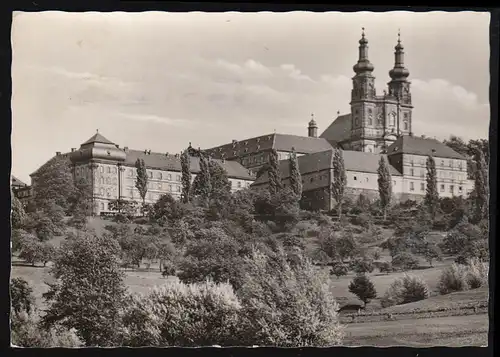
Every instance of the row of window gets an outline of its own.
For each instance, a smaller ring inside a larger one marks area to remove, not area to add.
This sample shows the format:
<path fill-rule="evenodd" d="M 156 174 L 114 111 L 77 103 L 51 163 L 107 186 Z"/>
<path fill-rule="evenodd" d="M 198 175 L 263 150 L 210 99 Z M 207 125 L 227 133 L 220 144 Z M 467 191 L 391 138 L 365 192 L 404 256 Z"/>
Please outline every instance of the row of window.
<path fill-rule="evenodd" d="M 166 173 L 158 172 L 154 173 L 153 171 L 147 170 L 147 174 L 150 179 L 154 179 L 172 181 L 173 177 L 173 175 L 169 173 L 165 174 Z M 136 170 L 130 169 L 128 172 L 128 176 L 131 177 L 136 177 L 137 175 Z M 175 181 L 180 182 L 182 177 L 180 174 L 176 174 L 178 175 L 175 175 Z"/>
<path fill-rule="evenodd" d="M 449 160 L 442 159 L 440 160 L 436 160 L 436 165 L 442 167 L 449 166 L 447 167 L 452 168 L 456 167 L 460 170 L 466 170 L 466 168 L 463 164 L 462 161 L 458 160 L 455 161 L 451 159 Z M 413 166 L 416 162 L 417 161 L 413 158 L 409 158 L 409 161 L 408 159 L 404 160 L 408 162 Z M 422 158 L 420 158 L 417 162 L 421 165 L 425 165 L 426 163 L 426 159 Z"/>
<path fill-rule="evenodd" d="M 463 180 L 465 179 L 463 175 L 460 175 L 460 174 L 455 177 L 455 173 L 453 172 L 449 172 L 447 175 L 447 171 L 438 171 L 438 177 L 443 179 L 447 178 L 454 179 Z M 426 172 L 425 170 L 421 170 L 419 171 L 419 175 L 421 178 L 425 178 L 426 176 Z M 412 167 L 409 171 L 409 176 L 416 176 L 415 173 L 415 171 Z"/>
<path fill-rule="evenodd" d="M 449 188 L 449 193 L 454 194 L 455 192 L 455 186 L 453 185 L 449 185 L 448 190 Z M 409 189 L 411 191 L 415 191 L 415 184 L 414 182 L 410 182 Z M 426 188 L 425 183 L 420 183 L 420 191 L 425 191 Z M 445 184 L 441 184 L 439 190 L 441 192 L 445 192 Z M 463 193 L 463 188 L 462 186 L 458 186 L 458 193 L 461 194 Z"/>

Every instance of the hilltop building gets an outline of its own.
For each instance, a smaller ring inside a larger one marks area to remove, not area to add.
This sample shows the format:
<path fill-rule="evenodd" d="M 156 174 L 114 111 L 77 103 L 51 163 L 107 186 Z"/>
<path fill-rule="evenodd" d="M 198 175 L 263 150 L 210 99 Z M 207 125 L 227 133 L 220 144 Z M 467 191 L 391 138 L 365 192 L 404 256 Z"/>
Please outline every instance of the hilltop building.
<path fill-rule="evenodd" d="M 143 203 L 135 184 L 137 175 L 135 165 L 138 158 L 144 160 L 149 177 L 148 184 L 148 190 L 145 203 L 154 203 L 164 194 L 169 193 L 175 198 L 180 198 L 181 192 L 181 169 L 180 154 L 156 153 L 149 150 L 134 150 L 127 147 L 121 148 L 98 132 L 82 144 L 79 149 L 74 148 L 68 153 L 57 152 L 56 155 L 68 157 L 72 164 L 75 181 L 82 179 L 88 180 L 92 188 L 93 213 L 97 215 L 111 213 L 108 205 L 111 200 L 121 199 Z M 238 162 L 226 160 L 214 160 L 226 170 L 233 192 L 249 186 L 256 178 Z M 193 181 L 199 171 L 199 158 L 191 156 L 190 160 L 192 177 Z M 36 195 L 36 172 L 31 175 L 34 190 Z"/>
<path fill-rule="evenodd" d="M 467 159 L 447 146 L 435 139 L 414 136 L 412 129 L 412 102 L 408 70 L 404 63 L 404 49 L 398 32 L 394 66 L 389 72 L 390 80 L 382 95 L 378 95 L 375 88 L 374 66 L 370 62 L 368 56 L 368 41 L 363 30 L 359 44 L 359 60 L 354 66 L 353 87 L 351 93 L 351 113 L 339 115 L 318 138 L 318 127 L 313 116 L 307 127 L 307 136 L 273 134 L 242 140 L 205 150 L 215 158 L 229 158 L 240 161 L 242 165 L 257 173 L 268 161 L 269 150 L 274 149 L 278 151 L 282 173 L 285 185 L 289 184 L 289 171 L 287 159 L 292 150 L 296 150 L 303 181 L 303 202 L 305 206 L 314 209 L 331 209 L 332 157 L 333 148 L 342 149 L 346 168 L 348 195 L 357 196 L 361 193 L 374 198 L 378 197 L 377 169 L 381 155 L 387 157 L 393 180 L 393 192 L 396 200 L 421 200 L 425 196 L 426 182 L 426 157 L 432 154 L 435 159 L 438 176 L 438 186 L 440 197 L 467 196 L 473 188 L 473 182 L 467 178 Z M 252 187 L 259 189 L 267 186 L 267 173 L 262 169 Z"/>

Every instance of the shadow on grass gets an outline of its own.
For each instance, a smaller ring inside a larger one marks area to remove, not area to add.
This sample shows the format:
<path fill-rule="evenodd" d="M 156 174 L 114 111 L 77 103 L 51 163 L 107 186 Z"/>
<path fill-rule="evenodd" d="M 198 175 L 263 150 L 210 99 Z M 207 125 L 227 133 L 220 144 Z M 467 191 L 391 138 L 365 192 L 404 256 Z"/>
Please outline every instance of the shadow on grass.
<path fill-rule="evenodd" d="M 30 267 L 33 268 L 45 268 L 48 266 L 38 265 L 33 265 L 30 263 L 15 261 L 11 262 L 11 265 L 14 266 Z"/>

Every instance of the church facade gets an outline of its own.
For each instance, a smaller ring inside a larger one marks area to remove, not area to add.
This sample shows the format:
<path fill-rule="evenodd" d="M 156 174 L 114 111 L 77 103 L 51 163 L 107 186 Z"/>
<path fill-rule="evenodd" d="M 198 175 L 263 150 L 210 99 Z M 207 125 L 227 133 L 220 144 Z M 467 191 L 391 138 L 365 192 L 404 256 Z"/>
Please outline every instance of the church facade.
<path fill-rule="evenodd" d="M 353 69 L 356 75 L 352 78 L 351 103 L 351 113 L 339 115 L 320 136 L 332 143 L 346 150 L 362 151 L 373 153 L 385 152 L 390 145 L 395 142 L 399 136 L 412 134 L 412 102 L 409 78 L 409 71 L 404 64 L 404 48 L 398 35 L 398 41 L 395 47 L 395 60 L 394 67 L 389 72 L 390 80 L 382 95 L 377 94 L 375 86 L 375 77 L 373 76 L 374 66 L 369 60 L 368 51 L 368 41 L 363 31 L 359 44 L 359 58 Z"/>

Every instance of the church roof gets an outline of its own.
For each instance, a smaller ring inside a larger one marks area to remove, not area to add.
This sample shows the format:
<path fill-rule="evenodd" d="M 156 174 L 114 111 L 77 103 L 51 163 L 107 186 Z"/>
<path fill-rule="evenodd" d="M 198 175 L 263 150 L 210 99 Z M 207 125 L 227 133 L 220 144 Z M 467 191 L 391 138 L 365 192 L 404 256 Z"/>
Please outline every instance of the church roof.
<path fill-rule="evenodd" d="M 323 138 L 327 140 L 339 143 L 345 140 L 350 138 L 351 134 L 351 113 L 348 114 L 340 115 L 330 124 L 320 136 L 320 138 Z"/>
<path fill-rule="evenodd" d="M 85 145 L 93 143 L 98 143 L 109 144 L 113 145 L 115 144 L 97 132 L 96 134 L 95 134 L 85 142 L 82 144 L 80 145 Z"/>
<path fill-rule="evenodd" d="M 386 155 L 354 151 L 343 150 L 344 165 L 346 171 L 354 172 L 377 173 L 380 157 L 383 156 L 387 159 Z M 314 172 L 332 169 L 333 149 L 302 156 L 297 158 L 300 172 L 303 175 Z M 280 160 L 280 169 L 283 179 L 290 177 L 290 169 L 289 160 Z M 266 170 L 255 182 L 254 185 L 265 184 L 268 180 L 268 175 Z M 392 176 L 402 176 L 394 167 L 389 164 L 389 169 Z"/>
<path fill-rule="evenodd" d="M 400 153 L 427 156 L 432 155 L 436 157 L 467 160 L 464 156 L 458 153 L 451 148 L 436 139 L 430 138 L 425 138 L 405 135 L 399 137 L 395 142 L 388 147 L 387 151 L 388 155 L 392 155 Z"/>
<path fill-rule="evenodd" d="M 169 154 L 168 156 L 164 153 L 157 153 L 153 152 L 146 154 L 142 151 L 136 150 L 127 150 L 124 165 L 135 166 L 137 159 L 143 159 L 147 168 L 181 172 L 182 170 L 180 158 L 180 155 Z M 253 180 L 256 178 L 250 174 L 248 170 L 239 163 L 235 161 L 230 161 L 226 160 L 223 162 L 220 160 L 212 159 L 225 169 L 228 177 L 249 180 Z M 191 172 L 195 174 L 200 171 L 199 158 L 191 156 L 190 159 L 191 169 L 190 167 Z"/>
<path fill-rule="evenodd" d="M 290 152 L 293 148 L 298 153 L 303 154 L 307 154 L 326 150 L 332 147 L 328 141 L 322 138 L 284 134 L 273 133 L 273 134 L 264 135 L 257 137 L 241 140 L 220 146 L 204 150 L 207 153 L 217 157 L 232 158 L 273 149 L 280 151 Z"/>

